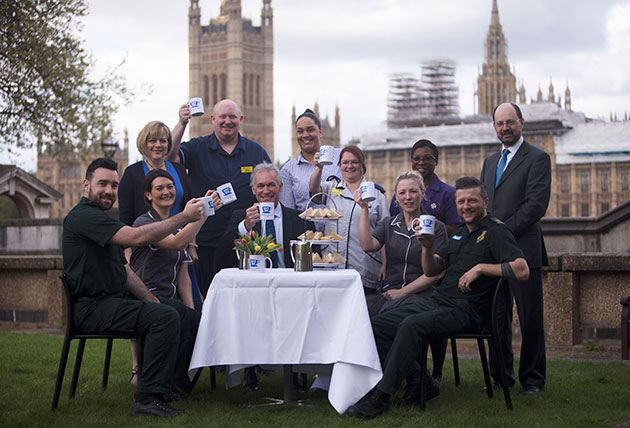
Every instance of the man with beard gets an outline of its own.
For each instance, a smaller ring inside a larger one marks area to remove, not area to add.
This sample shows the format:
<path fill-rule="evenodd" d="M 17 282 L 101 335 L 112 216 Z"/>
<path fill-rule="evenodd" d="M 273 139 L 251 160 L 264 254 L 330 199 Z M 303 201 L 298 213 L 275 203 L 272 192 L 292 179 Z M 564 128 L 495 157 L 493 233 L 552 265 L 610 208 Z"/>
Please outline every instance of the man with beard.
<path fill-rule="evenodd" d="M 545 342 L 543 320 L 543 300 L 541 267 L 548 264 L 542 233 L 539 221 L 545 214 L 550 199 L 551 171 L 550 157 L 547 153 L 525 141 L 522 135 L 524 121 L 520 108 L 514 103 L 503 103 L 493 110 L 493 123 L 497 135 L 502 144 L 502 151 L 489 156 L 484 162 L 480 178 L 488 190 L 488 212 L 504 222 L 511 229 L 524 253 L 530 269 L 530 277 L 526 282 L 510 281 L 511 290 L 516 302 L 521 327 L 522 343 L 519 370 L 519 378 L 522 388 L 519 393 L 529 395 L 538 393 L 545 385 L 546 369 Z M 515 383 L 511 334 L 512 308 L 512 297 L 508 296 L 506 309 L 504 331 L 501 338 L 503 344 L 504 356 L 497 356 L 491 353 L 491 362 L 498 357 L 504 357 L 508 378 Z M 492 364 L 494 380 L 499 377 L 495 374 L 496 364 Z"/>
<path fill-rule="evenodd" d="M 240 135 L 239 131 L 244 119 L 239 107 L 233 100 L 225 99 L 215 104 L 211 117 L 214 131 L 211 135 L 194 138 L 179 145 L 190 116 L 190 109 L 187 103 L 179 108 L 179 120 L 172 131 L 172 149 L 169 155 L 169 160 L 182 163 L 188 171 L 192 187 L 193 197 L 202 197 L 208 189 L 214 189 L 223 184 L 230 182 L 237 197 L 236 201 L 216 213 L 212 222 L 206 222 L 197 236 L 199 262 L 195 268 L 201 294 L 205 296 L 215 273 L 215 253 L 220 238 L 224 232 L 224 228 L 235 209 L 246 209 L 256 202 L 249 186 L 251 173 L 256 165 L 262 162 L 271 162 L 268 154 L 261 145 Z"/>
<path fill-rule="evenodd" d="M 171 408 L 166 399 L 182 396 L 174 390 L 174 375 L 187 371 L 188 362 L 181 358 L 183 346 L 180 342 L 180 328 L 185 321 L 185 306 L 179 303 L 183 310 L 179 310 L 177 304 L 162 304 L 146 287 L 125 261 L 122 246 L 140 246 L 159 241 L 186 223 L 199 220 L 202 216 L 202 205 L 195 199 L 189 201 L 182 212 L 165 220 L 135 228 L 113 219 L 105 213 L 115 202 L 119 183 L 116 162 L 108 158 L 95 159 L 88 167 L 83 185 L 83 196 L 79 202 L 68 214 L 64 221 L 62 243 L 64 271 L 67 276 L 74 302 L 74 322 L 79 331 L 87 333 L 126 332 L 142 335 L 144 345 L 142 367 L 131 412 L 132 416 L 150 414 L 157 416 L 174 416 L 184 412 Z M 135 299 L 126 298 L 125 293 L 130 293 Z"/>

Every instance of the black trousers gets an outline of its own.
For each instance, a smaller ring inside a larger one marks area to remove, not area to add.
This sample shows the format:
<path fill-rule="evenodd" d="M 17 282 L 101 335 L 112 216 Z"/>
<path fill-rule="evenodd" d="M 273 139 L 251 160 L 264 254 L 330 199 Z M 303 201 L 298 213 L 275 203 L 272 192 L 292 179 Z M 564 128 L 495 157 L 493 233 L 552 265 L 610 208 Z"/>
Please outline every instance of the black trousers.
<path fill-rule="evenodd" d="M 173 384 L 186 393 L 190 393 L 194 387 L 196 381 L 190 381 L 188 374 L 188 369 L 194 346 L 201 316 L 201 312 L 188 307 L 178 300 L 159 298 L 160 302 L 173 308 L 177 311 L 180 322 L 180 332 L 179 343 L 177 351 L 177 360 L 174 369 Z"/>
<path fill-rule="evenodd" d="M 420 302 L 402 306 L 383 313 L 371 318 L 373 332 L 383 371 L 383 377 L 377 385 L 378 389 L 390 395 L 395 394 L 404 379 L 411 374 L 419 370 L 418 360 L 420 356 L 422 342 L 426 337 L 447 336 L 454 333 L 479 331 L 480 327 L 480 319 L 479 314 L 471 309 L 467 299 L 451 299 L 440 296 L 434 294 L 431 298 Z"/>
<path fill-rule="evenodd" d="M 210 285 L 215 274 L 215 252 L 216 248 L 214 247 L 199 245 L 197 250 L 199 258 L 198 262 L 195 266 L 197 281 L 201 295 L 205 298 Z"/>
<path fill-rule="evenodd" d="M 516 379 L 513 368 L 512 331 L 511 332 L 513 299 L 515 300 L 520 323 L 522 339 L 518 378 L 522 386 L 534 386 L 540 388 L 544 386 L 546 378 L 546 359 L 543 312 L 542 274 L 541 268 L 530 269 L 530 278 L 525 282 L 510 281 L 510 293 L 506 293 L 505 298 L 501 300 L 501 304 L 498 314 L 502 318 L 500 339 L 502 344 L 504 359 L 509 382 L 514 383 Z M 494 379 L 498 381 L 496 354 L 492 348 L 490 354 L 491 373 Z"/>
<path fill-rule="evenodd" d="M 75 323 L 82 332 L 90 333 L 111 332 L 128 332 L 140 334 L 144 337 L 144 342 L 142 366 L 142 373 L 139 377 L 136 391 L 143 393 L 164 394 L 170 392 L 173 385 L 176 369 L 180 339 L 180 318 L 176 309 L 169 305 L 115 297 L 108 297 L 93 301 L 83 301 L 75 303 Z"/>

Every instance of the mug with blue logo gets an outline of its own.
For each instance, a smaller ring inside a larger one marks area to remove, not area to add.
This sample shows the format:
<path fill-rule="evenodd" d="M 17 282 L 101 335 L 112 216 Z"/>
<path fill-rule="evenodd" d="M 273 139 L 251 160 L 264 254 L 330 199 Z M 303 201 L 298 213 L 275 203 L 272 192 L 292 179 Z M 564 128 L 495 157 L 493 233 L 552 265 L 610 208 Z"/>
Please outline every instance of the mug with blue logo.
<path fill-rule="evenodd" d="M 320 147 L 319 158 L 319 163 L 323 165 L 331 165 L 334 161 L 334 150 L 333 146 L 327 145 L 323 145 Z"/>
<path fill-rule="evenodd" d="M 412 229 L 417 232 L 419 231 L 423 234 L 430 235 L 435 235 L 435 226 L 436 218 L 431 215 L 421 215 L 421 216 L 412 220 Z"/>
<path fill-rule="evenodd" d="M 371 202 L 375 200 L 376 198 L 376 189 L 374 183 L 374 182 L 369 181 L 365 181 L 361 183 L 360 187 L 361 199 L 366 202 Z"/>
<path fill-rule="evenodd" d="M 199 200 L 202 204 L 203 210 L 203 215 L 207 217 L 207 216 L 211 216 L 215 215 L 215 210 L 213 204 L 212 197 L 210 196 L 207 196 L 199 198 Z"/>
<path fill-rule="evenodd" d="M 271 259 L 263 255 L 249 255 L 248 262 L 248 270 L 256 272 L 264 273 L 267 267 L 266 263 L 269 262 L 269 268 L 273 267 Z"/>
<path fill-rule="evenodd" d="M 224 184 L 217 187 L 217 191 L 221 200 L 222 204 L 225 205 L 229 204 L 237 200 L 237 198 L 232 185 L 230 182 Z"/>
<path fill-rule="evenodd" d="M 191 116 L 195 117 L 203 115 L 204 113 L 203 103 L 202 98 L 198 97 L 195 97 L 190 99 L 188 103 L 190 110 Z"/>
<path fill-rule="evenodd" d="M 275 205 L 274 202 L 260 202 L 258 205 L 259 212 L 261 221 L 271 220 L 275 219 L 274 218 Z"/>

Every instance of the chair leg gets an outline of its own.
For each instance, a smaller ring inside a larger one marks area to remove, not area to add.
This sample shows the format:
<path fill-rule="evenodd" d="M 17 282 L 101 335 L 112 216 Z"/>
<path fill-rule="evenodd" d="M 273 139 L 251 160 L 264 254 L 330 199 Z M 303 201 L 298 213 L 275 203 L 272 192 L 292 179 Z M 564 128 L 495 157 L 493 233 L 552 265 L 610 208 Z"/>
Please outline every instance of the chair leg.
<path fill-rule="evenodd" d="M 425 338 L 422 342 L 420 358 L 421 383 L 420 404 L 420 411 L 426 411 L 427 391 L 427 384 L 428 382 L 427 373 L 428 375 L 427 364 L 428 342 Z"/>
<path fill-rule="evenodd" d="M 111 357 L 113 342 L 113 338 L 108 338 L 107 341 L 105 357 L 103 373 L 102 384 L 102 388 L 105 389 L 107 388 L 109 371 L 110 367 Z"/>
<path fill-rule="evenodd" d="M 57 375 L 51 408 L 51 411 L 53 411 L 57 408 L 58 404 L 64 376 L 71 342 L 72 339 L 66 335 L 62 349 Z"/>
<path fill-rule="evenodd" d="M 489 369 L 484 340 L 485 339 L 479 338 L 477 339 L 479 351 L 484 377 L 487 393 L 489 398 L 493 398 L 493 388 L 491 382 L 490 374 Z"/>
<path fill-rule="evenodd" d="M 621 360 L 628 360 L 630 356 L 630 342 L 629 344 L 630 334 L 629 328 L 630 320 L 629 307 L 630 301 L 630 297 L 626 296 L 621 298 L 622 309 L 621 318 Z"/>
<path fill-rule="evenodd" d="M 507 410 L 513 410 L 512 402 L 508 382 L 506 370 L 505 365 L 505 361 L 501 358 L 497 358 L 498 367 L 500 380 L 503 391 Z M 502 347 L 501 342 L 494 334 L 491 339 L 493 344 L 494 350 L 495 348 L 498 356 L 502 355 Z"/>
<path fill-rule="evenodd" d="M 77 351 L 71 384 L 69 398 L 73 398 L 75 394 L 79 376 L 81 364 L 85 346 L 86 339 L 85 338 L 79 339 L 79 343 Z"/>
<path fill-rule="evenodd" d="M 450 338 L 453 366 L 454 373 L 455 383 L 456 386 L 460 386 L 461 380 L 460 382 L 460 377 L 458 361 L 458 356 L 457 349 L 456 340 L 453 336 L 453 338 Z"/>

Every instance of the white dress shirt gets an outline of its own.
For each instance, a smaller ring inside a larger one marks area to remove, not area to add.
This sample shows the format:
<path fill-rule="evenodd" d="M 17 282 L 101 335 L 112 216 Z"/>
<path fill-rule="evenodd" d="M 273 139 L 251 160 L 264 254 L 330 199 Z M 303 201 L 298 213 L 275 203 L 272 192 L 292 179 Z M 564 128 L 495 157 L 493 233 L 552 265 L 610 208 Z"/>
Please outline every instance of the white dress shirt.
<path fill-rule="evenodd" d="M 282 208 L 280 203 L 277 203 L 274 210 L 274 224 L 276 235 L 276 242 L 282 245 L 283 241 L 283 233 Z M 278 252 L 278 268 L 285 268 L 284 253 L 282 252 Z M 238 228 L 238 232 L 243 235 L 249 232 L 251 232 L 246 229 L 244 220 L 239 223 Z M 266 221 L 261 221 L 261 233 L 264 237 L 266 234 Z M 285 251 L 290 251 L 290 249 L 282 248 L 284 252 Z"/>

